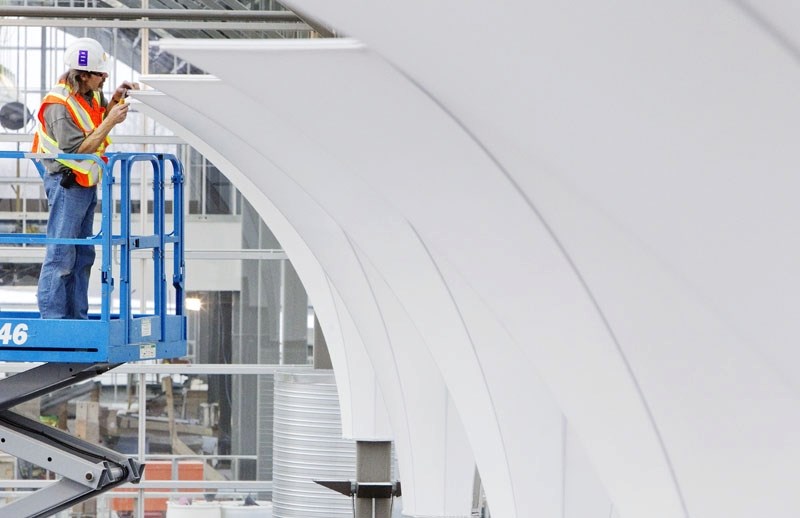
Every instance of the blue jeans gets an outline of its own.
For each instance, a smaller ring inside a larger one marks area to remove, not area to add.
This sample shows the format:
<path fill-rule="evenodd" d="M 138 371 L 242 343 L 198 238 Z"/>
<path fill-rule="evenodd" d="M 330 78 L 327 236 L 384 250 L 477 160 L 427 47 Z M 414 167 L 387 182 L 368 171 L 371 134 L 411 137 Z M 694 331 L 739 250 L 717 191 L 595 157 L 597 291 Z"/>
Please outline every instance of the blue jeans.
<path fill-rule="evenodd" d="M 88 288 L 91 269 L 95 259 L 95 250 L 93 245 L 48 244 L 46 248 L 46 253 L 40 274 L 37 293 L 39 310 L 42 318 L 55 319 L 88 319 Z M 47 228 L 47 238 L 80 238 L 92 236 L 94 212 L 97 202 L 97 187 L 85 188 L 75 185 L 67 189 L 60 186 L 61 174 L 45 174 L 44 184 L 49 206 L 49 216 Z"/>

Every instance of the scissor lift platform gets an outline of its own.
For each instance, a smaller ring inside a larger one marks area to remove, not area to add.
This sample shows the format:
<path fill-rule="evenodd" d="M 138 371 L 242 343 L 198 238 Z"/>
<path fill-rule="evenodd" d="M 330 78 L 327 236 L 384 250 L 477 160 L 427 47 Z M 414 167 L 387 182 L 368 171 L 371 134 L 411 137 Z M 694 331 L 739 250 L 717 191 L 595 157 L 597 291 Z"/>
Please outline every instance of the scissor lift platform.
<path fill-rule="evenodd" d="M 93 315 L 87 320 L 48 320 L 40 318 L 38 312 L 0 312 L 0 360 L 15 362 L 39 362 L 122 363 L 131 361 L 182 357 L 187 352 L 184 331 L 184 319 L 178 315 L 132 315 L 127 319 L 122 319 L 113 314 L 109 320 Z"/>
<path fill-rule="evenodd" d="M 0 234 L 0 245 L 25 246 L 43 246 L 49 244 L 70 244 L 100 248 L 101 309 L 99 314 L 90 314 L 88 320 L 60 320 L 42 319 L 37 311 L 0 311 L 0 362 L 39 362 L 43 364 L 0 381 L 0 449 L 62 475 L 59 481 L 30 495 L 0 507 L 0 518 L 35 518 L 48 516 L 126 482 L 139 482 L 145 465 L 110 450 L 84 441 L 11 412 L 11 407 L 54 390 L 86 380 L 128 361 L 166 359 L 184 356 L 186 352 L 186 320 L 184 312 L 183 184 L 184 178 L 182 164 L 173 155 L 153 153 L 116 153 L 107 155 L 107 163 L 92 155 L 48 155 L 0 151 L 0 159 L 33 160 L 41 175 L 48 174 L 39 161 L 43 159 L 64 158 L 95 161 L 102 167 L 101 228 L 97 235 L 81 239 L 59 239 L 40 234 Z M 153 200 L 153 226 L 151 234 L 136 235 L 131 232 L 131 172 L 136 163 L 149 164 L 152 172 Z M 131 253 L 142 249 L 152 250 L 153 292 L 153 312 L 146 314 L 134 314 L 131 302 Z M 165 176 L 168 169 L 173 190 L 172 229 L 166 232 Z M 167 250 L 172 252 L 171 283 L 167 284 Z M 118 200 L 119 232 L 114 234 L 115 208 Z"/>

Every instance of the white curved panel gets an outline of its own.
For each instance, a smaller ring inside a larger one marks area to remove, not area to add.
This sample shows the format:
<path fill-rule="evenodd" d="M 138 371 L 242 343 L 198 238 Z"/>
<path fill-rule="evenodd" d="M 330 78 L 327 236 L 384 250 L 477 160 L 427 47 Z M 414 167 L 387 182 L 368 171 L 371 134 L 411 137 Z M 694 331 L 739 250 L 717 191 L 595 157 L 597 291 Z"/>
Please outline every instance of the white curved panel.
<path fill-rule="evenodd" d="M 615 509 L 593 469 L 587 467 L 591 464 L 579 441 L 567 427 L 565 422 L 564 436 L 565 442 L 563 455 L 565 467 L 564 482 L 564 508 L 561 515 L 565 518 L 620 518 L 615 514 Z"/>
<path fill-rule="evenodd" d="M 568 363 L 578 367 L 588 356 L 556 357 L 532 347 L 531 353 L 572 422 L 624 516 L 652 515 L 656 508 L 668 516 L 794 516 L 800 512 L 800 500 L 791 481 L 797 480 L 800 448 L 788 435 L 800 425 L 797 376 L 800 293 L 797 191 L 800 186 L 794 142 L 800 114 L 795 86 L 800 78 L 795 50 L 739 7 L 743 2 L 647 4 L 628 0 L 610 5 L 588 1 L 568 6 L 544 2 L 512 2 L 494 10 L 479 2 L 414 2 L 399 4 L 296 0 L 303 10 L 366 41 L 444 107 L 497 162 L 516 196 L 537 210 L 572 262 L 612 331 L 626 368 L 611 375 L 632 378 L 635 386 L 623 390 L 639 393 L 656 428 L 648 433 L 670 459 L 667 468 L 651 459 L 616 458 L 603 446 L 629 439 L 599 425 L 601 413 L 630 417 L 630 407 L 622 408 L 578 381 L 547 375 Z M 643 472 L 663 471 L 675 494 L 645 495 Z M 488 283 L 476 288 L 503 317 L 516 338 L 523 332 L 522 323 L 504 310 Z M 795 22 L 773 1 L 752 9 L 783 28 Z M 432 242 L 448 251 L 459 248 L 436 235 Z M 410 219 L 417 208 L 393 200 Z M 459 174 L 443 172 L 450 185 L 463 182 Z M 477 272 L 462 261 L 453 261 L 463 273 Z M 590 380 L 603 368 L 580 370 Z M 434 213 L 418 211 L 419 218 L 435 218 Z M 440 31 L 441 20 L 448 20 L 448 32 Z M 533 291 L 541 283 L 520 283 Z"/>
<path fill-rule="evenodd" d="M 348 167 L 337 172 L 334 179 L 345 187 L 328 184 L 326 179 L 294 173 L 296 179 L 337 217 L 380 269 L 424 333 L 438 363 L 464 420 L 495 512 L 505 516 L 547 515 L 562 507 L 561 415 L 550 402 L 550 396 L 532 383 L 530 369 L 503 328 L 482 323 L 488 316 L 475 310 L 473 326 L 491 329 L 483 338 L 483 351 L 472 336 L 460 336 L 456 328 L 467 323 L 463 313 L 450 314 L 446 308 L 454 303 L 452 292 L 440 292 L 440 271 L 430 272 L 430 258 L 411 254 L 418 243 L 395 223 L 380 216 L 386 209 L 369 201 L 373 198 L 355 188 L 363 179 L 390 198 L 398 186 L 372 185 L 377 181 L 391 183 L 393 174 L 418 201 L 437 179 L 435 168 L 441 166 L 466 173 L 486 166 L 486 161 L 475 155 L 472 144 L 438 109 L 404 80 L 353 42 L 283 42 L 262 46 L 248 42 L 215 43 L 187 41 L 162 43 L 163 47 L 225 77 L 240 68 L 229 52 L 234 50 L 241 61 L 257 65 L 248 84 L 262 84 L 258 69 L 281 73 L 282 85 L 273 89 L 271 98 L 279 102 L 259 101 L 270 110 L 261 113 L 263 119 L 289 122 L 307 137 L 307 148 L 321 147 Z M 398 118 L 395 112 L 364 100 L 366 91 L 379 91 L 402 111 L 411 108 L 411 115 Z M 522 409 L 498 414 L 498 406 L 510 405 L 519 395 L 515 391 L 523 379 L 523 393 L 539 392 Z M 420 164 L 414 153 L 400 161 L 387 145 L 417 150 L 432 162 Z M 485 251 L 474 247 L 468 234 L 460 234 L 462 253 L 476 255 Z M 354 136 L 352 120 L 360 123 L 365 111 L 373 111 L 372 123 L 357 128 Z M 237 88 L 250 92 L 254 105 L 259 94 L 241 81 L 231 81 Z M 475 235 L 478 244 L 485 236 L 481 221 L 475 221 Z M 508 347 L 501 356 L 491 351 L 504 337 Z M 315 88 L 311 76 L 326 76 L 325 84 Z M 274 160 L 285 155 L 284 150 L 272 148 L 269 153 Z M 302 50 L 303 56 L 283 55 L 283 50 Z M 499 436 L 489 427 L 495 419 L 500 427 Z M 452 191 L 441 198 L 442 207 L 452 198 Z M 474 391 L 484 384 L 488 393 L 484 396 Z M 463 155 L 456 166 L 447 158 Z M 492 263 L 491 258 L 481 257 L 483 267 Z M 473 368 L 470 362 L 474 356 L 481 366 Z M 431 129 L 417 136 L 418 126 Z M 439 251 L 425 248 L 426 255 Z M 398 120 L 406 124 L 393 129 Z M 351 122 L 350 126 L 340 124 L 343 119 Z M 498 404 L 497 397 L 510 398 Z M 494 365 L 488 375 L 486 364 Z"/>
<path fill-rule="evenodd" d="M 342 417 L 342 430 L 345 437 L 360 437 L 383 438 L 391 436 L 385 407 L 374 402 L 376 389 L 371 365 L 366 358 L 363 342 L 353 326 L 351 317 L 332 288 L 323 270 L 301 237 L 287 220 L 263 194 L 258 190 L 241 170 L 198 136 L 180 125 L 170 112 L 180 109 L 166 97 L 148 92 L 136 92 L 135 107 L 174 129 L 180 131 L 185 140 L 211 160 L 242 192 L 263 219 L 270 221 L 270 227 L 291 259 L 313 301 L 335 366 Z M 360 409 L 355 417 L 352 411 L 353 404 Z M 166 117 L 159 107 L 170 114 Z M 145 104 L 138 102 L 144 97 Z M 162 108 L 166 104 L 170 109 Z"/>
<path fill-rule="evenodd" d="M 241 123 L 241 113 L 256 113 L 258 107 L 220 82 L 196 81 L 188 88 L 190 80 L 151 76 L 143 79 L 186 105 L 206 106 L 202 116 L 182 105 L 180 110 L 169 111 L 171 117 L 197 132 L 202 132 L 221 155 L 247 173 L 257 190 L 266 194 L 300 233 L 321 264 L 347 307 L 366 345 L 368 354 L 379 375 L 378 379 L 392 420 L 404 482 L 404 506 L 408 511 L 434 515 L 469 513 L 470 487 L 459 496 L 443 494 L 441 475 L 447 473 L 447 459 L 440 454 L 448 446 L 448 433 L 440 434 L 431 431 L 446 430 L 447 413 L 435 413 L 435 401 L 446 402 L 446 389 L 435 366 L 424 358 L 425 350 L 420 336 L 402 320 L 402 315 L 378 304 L 373 289 L 368 285 L 349 238 L 327 212 L 311 199 L 303 188 L 277 167 L 273 153 L 268 160 L 264 153 L 265 145 L 277 146 L 283 154 L 277 155 L 291 164 L 301 158 L 299 167 L 330 175 L 335 165 L 321 160 L 298 138 L 284 132 L 269 119 L 251 119 L 251 127 Z M 397 352 L 392 348 L 401 347 L 416 358 L 411 368 L 397 361 Z M 247 145 L 237 132 L 254 137 L 260 150 Z M 468 449 L 458 455 L 459 463 L 472 457 Z M 225 98 L 225 105 L 214 105 L 207 100 Z M 426 427 L 412 428 L 410 423 L 427 423 Z M 151 97 L 141 97 L 147 103 Z M 168 102 L 160 109 L 167 110 Z"/>
<path fill-rule="evenodd" d="M 351 438 L 355 440 L 379 440 L 383 438 L 393 438 L 386 406 L 380 389 L 380 383 L 361 340 L 359 331 L 346 309 L 346 305 L 330 281 L 329 282 L 330 287 L 337 309 L 343 313 L 339 316 L 343 339 L 344 349 L 341 353 L 347 356 L 347 369 L 353 372 L 357 372 L 366 377 L 372 374 L 374 390 L 370 393 L 368 383 L 358 388 L 364 392 L 359 392 L 357 400 L 359 404 L 355 412 L 359 423 L 364 422 L 363 426 L 354 429 Z M 361 351 L 350 351 L 351 343 L 362 347 Z M 335 369 L 338 385 L 338 373 Z M 351 338 L 356 341 L 350 342 Z"/>
<path fill-rule="evenodd" d="M 370 416 L 370 412 L 362 410 L 363 414 L 345 419 L 350 411 L 352 398 L 367 397 L 369 404 L 357 405 L 364 409 L 380 409 L 374 404 L 375 377 L 367 358 L 362 339 L 352 322 L 352 318 L 306 243 L 286 218 L 239 167 L 247 164 L 247 153 L 253 150 L 233 139 L 227 139 L 225 149 L 234 159 L 230 160 L 214 146 L 210 145 L 205 137 L 223 137 L 225 129 L 217 126 L 210 120 L 197 121 L 203 118 L 183 105 L 176 104 L 173 99 L 163 95 L 155 95 L 151 92 L 136 92 L 137 108 L 177 132 L 189 143 L 210 159 L 245 195 L 264 220 L 269 222 L 270 227 L 291 259 L 315 305 L 315 309 L 319 314 L 336 371 L 337 385 L 341 385 L 339 396 L 343 401 L 343 435 L 357 438 L 387 438 L 387 430 L 380 417 L 380 411 L 374 416 Z M 200 128 L 208 133 L 190 131 L 185 124 L 190 128 Z M 344 347 L 343 332 L 347 333 L 347 347 Z M 159 81 L 150 79 L 154 84 Z"/>
<path fill-rule="evenodd" d="M 579 441 L 575 439 L 566 420 L 537 376 L 521 358 L 519 350 L 508 333 L 495 318 L 487 317 L 492 312 L 480 299 L 467 281 L 456 272 L 449 263 L 440 256 L 433 257 L 459 305 L 481 359 L 482 367 L 487 377 L 506 381 L 493 384 L 493 400 L 499 421 L 503 423 L 510 471 L 522 497 L 517 504 L 519 516 L 563 516 L 567 518 L 609 517 L 611 502 L 604 487 L 598 478 Z"/>
<path fill-rule="evenodd" d="M 483 375 L 489 380 L 495 413 L 502 428 L 509 473 L 513 481 L 517 517 L 542 516 L 560 516 L 563 505 L 565 472 L 563 434 L 563 416 L 550 394 L 539 380 L 537 374 L 525 360 L 520 348 L 477 295 L 466 280 L 442 257 L 434 254 L 434 259 L 458 305 L 481 362 Z M 486 487 L 490 507 L 494 513 L 496 497 L 491 491 L 491 473 L 481 470 L 481 478 Z M 582 466 L 575 464 L 573 470 L 591 471 L 587 464 Z M 584 499 L 586 495 L 576 495 Z M 589 506 L 596 502 L 588 501 Z"/>
<path fill-rule="evenodd" d="M 440 436 L 442 449 L 434 454 L 444 462 L 426 462 L 423 469 L 430 473 L 428 478 L 439 482 L 442 486 L 427 488 L 443 500 L 438 507 L 416 505 L 412 508 L 404 507 L 404 515 L 425 517 L 436 516 L 447 517 L 451 516 L 466 517 L 471 516 L 471 498 L 464 498 L 472 493 L 475 465 L 472 456 L 463 453 L 471 451 L 464 428 L 448 392 L 431 393 L 425 378 L 429 374 L 426 364 L 434 365 L 427 349 L 408 346 L 420 340 L 415 324 L 410 319 L 398 297 L 364 252 L 357 247 L 356 252 L 365 274 L 369 280 L 371 288 L 385 315 L 394 315 L 391 319 L 387 318 L 387 326 L 392 327 L 391 333 L 394 344 L 394 356 L 401 372 L 409 373 L 401 379 L 408 404 L 418 409 L 414 420 L 410 420 L 408 425 L 414 435 L 425 435 Z"/>
<path fill-rule="evenodd" d="M 734 5 L 738 6 L 745 15 L 749 17 L 754 24 L 761 26 L 762 30 L 773 36 L 777 44 L 782 45 L 787 52 L 797 55 L 800 49 L 800 5 L 793 2 L 786 2 L 782 0 L 735 0 Z"/>

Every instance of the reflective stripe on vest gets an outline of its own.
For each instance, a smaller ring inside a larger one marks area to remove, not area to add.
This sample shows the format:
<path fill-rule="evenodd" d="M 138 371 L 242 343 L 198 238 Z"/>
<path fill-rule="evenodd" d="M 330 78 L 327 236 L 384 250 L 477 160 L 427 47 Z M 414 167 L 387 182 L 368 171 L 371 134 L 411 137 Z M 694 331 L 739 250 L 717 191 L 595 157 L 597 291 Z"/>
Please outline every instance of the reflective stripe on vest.
<path fill-rule="evenodd" d="M 80 174 L 76 178 L 82 186 L 89 187 L 98 184 L 102 176 L 102 167 L 96 162 L 92 160 L 77 160 L 56 158 L 55 160 Z M 43 131 L 41 125 L 37 131 L 38 143 L 38 148 L 33 151 L 40 153 L 60 154 L 64 152 L 58 147 L 58 143 Z"/>
<path fill-rule="evenodd" d="M 42 102 L 38 115 L 39 127 L 34 137 L 32 152 L 61 154 L 65 153 L 53 138 L 48 135 L 45 128 L 44 109 L 47 104 L 60 104 L 64 106 L 77 126 L 87 135 L 93 131 L 102 121 L 106 110 L 101 105 L 100 92 L 93 92 L 93 105 L 88 104 L 82 95 L 74 95 L 71 87 L 64 83 L 59 83 L 46 95 Z M 89 160 L 77 160 L 55 159 L 60 163 L 79 173 L 75 178 L 80 185 L 87 187 L 95 185 L 101 180 L 102 169 L 96 162 Z M 105 149 L 112 141 L 107 136 L 94 153 L 101 158 Z"/>

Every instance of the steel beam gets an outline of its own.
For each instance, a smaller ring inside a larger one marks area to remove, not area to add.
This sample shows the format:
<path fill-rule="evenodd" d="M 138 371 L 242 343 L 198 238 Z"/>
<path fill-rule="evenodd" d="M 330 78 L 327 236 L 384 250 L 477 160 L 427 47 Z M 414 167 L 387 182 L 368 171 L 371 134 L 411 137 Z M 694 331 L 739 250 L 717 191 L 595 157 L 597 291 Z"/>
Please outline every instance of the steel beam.
<path fill-rule="evenodd" d="M 176 9 L 107 8 L 51 7 L 26 6 L 14 7 L 5 6 L 0 8 L 0 17 L 25 17 L 46 18 L 112 20 L 171 20 L 218 21 L 227 22 L 231 21 L 260 22 L 299 22 L 303 21 L 291 11 L 220 10 Z"/>

